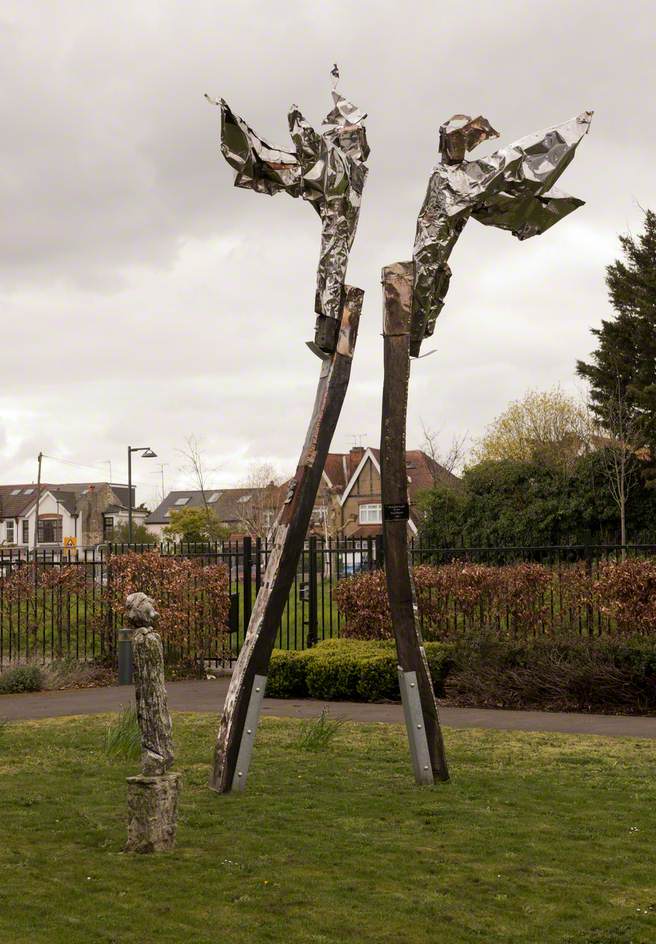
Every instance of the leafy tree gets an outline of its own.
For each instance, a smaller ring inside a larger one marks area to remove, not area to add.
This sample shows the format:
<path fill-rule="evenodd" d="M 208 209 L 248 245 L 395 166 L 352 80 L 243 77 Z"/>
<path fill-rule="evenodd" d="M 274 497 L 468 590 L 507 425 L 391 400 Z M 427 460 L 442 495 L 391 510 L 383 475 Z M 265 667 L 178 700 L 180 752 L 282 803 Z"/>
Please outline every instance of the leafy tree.
<path fill-rule="evenodd" d="M 170 516 L 170 522 L 164 530 L 165 536 L 169 538 L 187 543 L 200 543 L 228 538 L 228 531 L 219 521 L 214 513 L 205 507 L 190 507 L 172 510 Z"/>
<path fill-rule="evenodd" d="M 624 256 L 607 267 L 606 278 L 610 300 L 615 312 L 612 318 L 602 320 L 602 327 L 591 331 L 599 343 L 589 362 L 577 361 L 577 373 L 590 383 L 592 409 L 603 425 L 609 426 L 610 413 L 620 397 L 626 408 L 631 421 L 639 420 L 645 440 L 653 456 L 656 443 L 656 213 L 648 209 L 644 215 L 644 231 L 637 237 L 629 235 L 619 237 Z"/>
<path fill-rule="evenodd" d="M 590 446 L 592 435 L 591 424 L 585 407 L 556 387 L 547 391 L 530 391 L 520 400 L 512 402 L 502 414 L 496 418 L 474 449 L 474 456 L 478 462 L 489 460 L 508 460 L 512 462 L 530 462 L 536 459 L 550 466 L 567 468 Z"/>
<path fill-rule="evenodd" d="M 132 544 L 153 544 L 157 543 L 157 537 L 143 524 L 135 524 L 133 521 L 132 534 Z M 112 543 L 125 544 L 129 543 L 128 528 L 127 523 L 116 526 L 113 530 L 111 539 Z"/>
<path fill-rule="evenodd" d="M 525 462 L 487 460 L 465 470 L 462 479 L 462 488 L 456 492 L 439 486 L 424 493 L 421 503 L 423 514 L 421 533 L 424 543 L 435 546 L 486 546 L 578 544 L 618 540 L 616 503 L 606 470 L 607 456 L 600 449 L 578 457 L 566 475 L 558 468 L 536 460 Z M 626 529 L 630 540 L 636 540 L 653 529 L 656 518 L 656 492 L 638 481 L 632 506 L 627 509 Z"/>

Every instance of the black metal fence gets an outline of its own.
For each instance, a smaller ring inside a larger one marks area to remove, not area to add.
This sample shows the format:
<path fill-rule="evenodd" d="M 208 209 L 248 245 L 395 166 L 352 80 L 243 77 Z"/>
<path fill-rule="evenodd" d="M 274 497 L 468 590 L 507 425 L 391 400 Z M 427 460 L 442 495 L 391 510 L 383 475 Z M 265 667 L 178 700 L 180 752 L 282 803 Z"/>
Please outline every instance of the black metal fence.
<path fill-rule="evenodd" d="M 0 547 L 0 667 L 26 661 L 50 662 L 61 659 L 90 660 L 111 656 L 115 650 L 116 616 L 108 610 L 108 561 L 112 555 L 153 550 L 149 545 L 115 545 L 85 551 L 63 549 L 31 551 Z M 383 565 L 382 539 L 378 537 L 361 540 L 324 540 L 314 537 L 307 540 L 280 625 L 277 642 L 278 648 L 301 649 L 340 634 L 342 617 L 332 596 L 336 585 L 345 578 Z M 189 557 L 208 564 L 223 564 L 227 570 L 231 604 L 226 646 L 214 646 L 213 662 L 218 663 L 234 656 L 240 648 L 271 551 L 264 540 L 247 538 L 237 543 L 163 545 L 157 550 L 164 555 Z M 525 561 L 537 562 L 551 567 L 556 575 L 572 564 L 583 562 L 592 574 L 600 561 L 628 556 L 656 556 L 656 544 L 628 545 L 598 545 L 435 548 L 412 542 L 409 549 L 412 564 L 442 564 L 457 560 L 496 565 Z M 585 604 L 568 616 L 572 627 L 583 633 L 609 629 L 602 615 Z M 558 581 L 554 580 L 544 628 L 548 632 L 549 613 L 553 621 L 559 612 Z M 460 625 L 457 609 L 452 614 L 453 626 Z M 68 579 L 59 579 L 65 570 Z"/>

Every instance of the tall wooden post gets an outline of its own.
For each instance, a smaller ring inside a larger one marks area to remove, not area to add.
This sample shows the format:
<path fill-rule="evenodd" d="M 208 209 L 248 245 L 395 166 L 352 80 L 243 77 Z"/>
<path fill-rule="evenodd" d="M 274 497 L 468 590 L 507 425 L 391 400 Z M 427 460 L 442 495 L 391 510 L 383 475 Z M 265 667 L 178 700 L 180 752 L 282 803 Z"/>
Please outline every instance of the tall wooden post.
<path fill-rule="evenodd" d="M 346 285 L 336 351 L 323 359 L 313 412 L 297 469 L 275 527 L 268 563 L 249 623 L 245 639 L 230 682 L 217 737 L 210 787 L 220 793 L 244 789 L 263 698 L 271 653 L 300 558 L 326 459 L 347 390 L 364 292 Z"/>
<path fill-rule="evenodd" d="M 410 361 L 410 327 L 412 312 L 414 266 L 412 262 L 399 262 L 382 269 L 383 296 L 384 375 L 381 436 L 381 483 L 383 510 L 383 534 L 387 589 L 397 651 L 400 688 L 415 778 L 419 784 L 432 784 L 435 778 L 445 782 L 449 776 L 436 701 L 423 643 L 417 609 L 415 589 L 408 556 L 408 529 L 409 512 L 406 461 L 406 430 Z"/>

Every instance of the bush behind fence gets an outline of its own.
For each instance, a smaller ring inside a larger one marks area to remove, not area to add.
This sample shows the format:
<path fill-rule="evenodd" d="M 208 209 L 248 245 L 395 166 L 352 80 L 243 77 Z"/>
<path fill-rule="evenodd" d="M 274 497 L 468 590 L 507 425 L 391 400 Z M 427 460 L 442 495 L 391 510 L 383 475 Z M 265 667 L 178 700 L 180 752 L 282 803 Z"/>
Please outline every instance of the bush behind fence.
<path fill-rule="evenodd" d="M 265 541 L 247 539 L 219 544 L 100 548 L 93 551 L 40 551 L 36 555 L 0 547 L 0 667 L 28 661 L 113 659 L 117 629 L 122 623 L 124 598 L 130 592 L 141 589 L 155 598 L 169 663 L 196 667 L 225 664 L 238 653 L 270 552 Z M 656 545 L 481 548 L 435 548 L 413 543 L 408 547 L 416 578 L 419 610 L 426 639 L 441 640 L 482 629 L 515 638 L 559 635 L 600 636 L 656 633 Z M 384 639 L 392 636 L 384 588 L 382 541 L 335 541 L 312 538 L 306 544 L 278 633 L 277 649 L 304 649 L 323 639 L 341 636 Z"/>

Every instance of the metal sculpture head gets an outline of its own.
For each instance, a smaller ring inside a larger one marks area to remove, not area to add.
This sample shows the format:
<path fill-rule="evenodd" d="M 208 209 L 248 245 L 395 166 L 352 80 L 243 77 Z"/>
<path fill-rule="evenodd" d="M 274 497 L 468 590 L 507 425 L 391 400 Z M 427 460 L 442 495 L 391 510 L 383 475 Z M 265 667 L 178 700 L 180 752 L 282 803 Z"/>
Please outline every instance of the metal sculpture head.
<path fill-rule="evenodd" d="M 335 352 L 338 337 L 348 259 L 357 226 L 362 194 L 367 174 L 365 163 L 369 153 L 364 124 L 365 114 L 333 88 L 333 106 L 323 123 L 324 130 L 319 134 L 306 120 L 296 105 L 291 106 L 288 116 L 289 130 L 295 150 L 274 147 L 261 138 L 221 99 L 221 110 L 221 152 L 235 171 L 235 185 L 271 195 L 284 191 L 294 197 L 301 197 L 312 205 L 322 220 L 321 248 L 317 274 L 315 311 L 318 316 L 315 329 L 315 342 L 309 346 L 321 356 Z"/>
<path fill-rule="evenodd" d="M 324 135 L 327 140 L 336 145 L 354 161 L 363 162 L 367 160 L 370 152 L 366 136 L 366 130 L 363 123 L 368 115 L 336 91 L 332 90 L 334 106 L 322 123 L 325 128 Z"/>
<path fill-rule="evenodd" d="M 142 592 L 136 592 L 127 596 L 125 613 L 128 624 L 135 628 L 152 626 L 159 617 L 152 599 Z"/>
<path fill-rule="evenodd" d="M 453 116 L 439 128 L 439 149 L 443 163 L 451 164 L 458 163 L 464 160 L 466 152 L 471 151 L 480 144 L 491 138 L 499 137 L 498 133 L 484 117 L 471 118 L 470 116 L 457 114 Z"/>
<path fill-rule="evenodd" d="M 454 116 L 440 128 L 440 160 L 433 169 L 418 220 L 414 247 L 415 279 L 410 353 L 417 357 L 423 339 L 433 333 L 436 320 L 444 304 L 451 274 L 447 261 L 468 219 L 472 217 L 484 224 L 508 230 L 520 240 L 542 233 L 585 202 L 559 191 L 554 185 L 574 157 L 577 146 L 589 129 L 593 112 L 584 112 L 567 122 L 527 136 L 485 158 L 472 161 L 464 160 L 465 153 L 497 133 L 483 116 L 473 119 L 463 115 Z"/>

